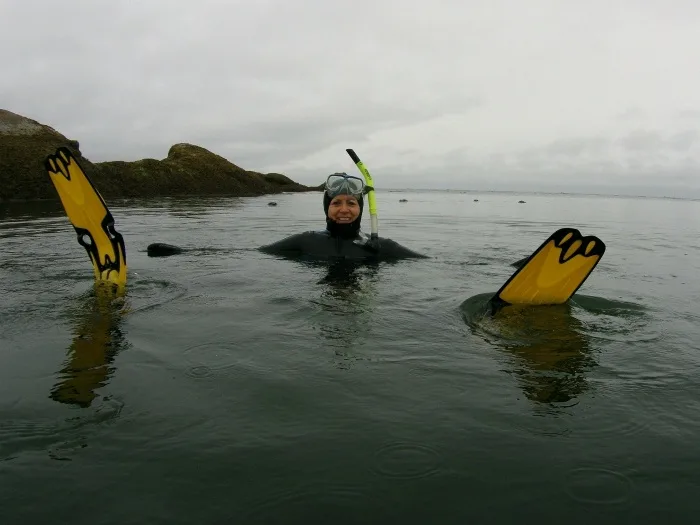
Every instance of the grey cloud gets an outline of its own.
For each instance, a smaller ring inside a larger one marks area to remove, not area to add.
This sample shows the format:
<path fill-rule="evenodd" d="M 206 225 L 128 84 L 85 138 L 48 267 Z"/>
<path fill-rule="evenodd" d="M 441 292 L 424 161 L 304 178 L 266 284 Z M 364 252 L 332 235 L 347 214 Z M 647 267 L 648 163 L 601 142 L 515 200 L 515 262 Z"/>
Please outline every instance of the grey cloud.
<path fill-rule="evenodd" d="M 685 152 L 689 151 L 694 145 L 698 144 L 700 136 L 699 130 L 687 130 L 675 134 L 669 138 L 667 142 L 670 148 L 674 150 L 674 151 Z"/>
<path fill-rule="evenodd" d="M 615 118 L 619 120 L 626 121 L 639 120 L 645 117 L 646 113 L 643 109 L 636 107 L 630 107 L 616 115 Z"/>
<path fill-rule="evenodd" d="M 414 125 L 449 114 L 466 112 L 481 105 L 479 100 L 466 98 L 454 102 L 453 110 L 448 110 L 435 103 L 422 105 L 406 109 L 385 103 L 351 101 L 325 112 L 321 113 L 299 109 L 290 114 L 264 120 L 250 122 L 243 126 L 234 126 L 219 124 L 197 134 L 190 135 L 189 140 L 227 157 L 243 166 L 252 169 L 272 170 L 274 165 L 290 158 L 305 156 L 338 143 L 353 144 L 367 140 L 369 134 L 397 127 Z"/>
<path fill-rule="evenodd" d="M 552 142 L 544 148 L 542 152 L 551 155 L 558 155 L 569 156 L 587 154 L 594 154 L 603 153 L 610 145 L 609 140 L 603 137 L 575 137 L 566 139 L 558 139 Z"/>
<path fill-rule="evenodd" d="M 607 186 L 620 194 L 638 195 L 648 191 L 655 195 L 700 196 L 700 178 L 698 174 L 698 156 L 679 154 L 679 144 L 685 146 L 696 143 L 697 135 L 693 130 L 665 136 L 656 131 L 630 133 L 623 141 L 598 137 L 582 137 L 569 141 L 556 141 L 546 146 L 480 156 L 461 149 L 450 152 L 439 160 L 423 167 L 423 171 L 444 181 L 441 187 L 457 189 L 486 189 L 524 191 L 581 191 L 587 186 L 598 191 Z M 411 177 L 411 171 L 397 165 L 385 167 L 382 171 L 388 173 L 398 173 L 414 187 L 425 186 L 422 176 Z M 638 155 L 638 149 L 643 145 L 650 146 L 644 155 Z"/>
<path fill-rule="evenodd" d="M 680 119 L 700 120 L 700 110 L 689 109 L 685 109 L 678 112 L 676 116 Z"/>
<path fill-rule="evenodd" d="M 152 0 L 140 3 L 76 0 L 57 5 L 53 0 L 0 1 L 0 106 L 52 126 L 79 143 L 90 160 L 162 158 L 174 142 L 198 143 L 246 168 L 263 171 L 285 170 L 298 181 L 315 182 L 321 174 L 346 169 L 345 147 L 355 147 L 363 158 L 366 151 L 386 182 L 396 186 L 414 181 L 438 186 L 468 184 L 477 179 L 494 186 L 561 183 L 575 185 L 588 175 L 602 184 L 624 177 L 625 184 L 645 183 L 645 173 L 690 173 L 684 183 L 695 184 L 692 173 L 700 167 L 700 81 L 694 73 L 699 60 L 700 37 L 695 26 L 700 4 L 686 0 L 674 10 L 660 1 L 621 0 L 616 11 L 604 0 L 576 4 L 534 0 L 526 4 L 503 0 L 447 1 L 411 5 L 395 0 L 322 1 L 250 0 Z M 655 38 L 649 39 L 648 27 L 654 27 Z"/>
<path fill-rule="evenodd" d="M 663 146 L 663 140 L 657 131 L 640 130 L 636 130 L 617 140 L 617 143 L 627 150 L 638 152 L 647 152 L 658 149 Z"/>

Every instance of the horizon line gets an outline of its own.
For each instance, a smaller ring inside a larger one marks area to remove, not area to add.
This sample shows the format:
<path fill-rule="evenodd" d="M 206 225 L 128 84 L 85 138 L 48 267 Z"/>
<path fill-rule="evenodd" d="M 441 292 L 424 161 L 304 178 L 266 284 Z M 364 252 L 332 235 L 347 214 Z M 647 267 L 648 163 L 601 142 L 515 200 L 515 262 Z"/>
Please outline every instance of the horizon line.
<path fill-rule="evenodd" d="M 556 195 L 579 196 L 608 197 L 633 198 L 658 199 L 683 200 L 686 201 L 700 201 L 700 197 L 682 197 L 667 195 L 624 194 L 612 193 L 599 193 L 568 191 L 521 190 L 485 190 L 469 189 L 447 188 L 409 188 L 388 187 L 384 188 L 378 188 L 377 191 L 401 192 L 403 191 L 412 192 L 447 192 L 477 194 L 482 193 L 538 195 Z"/>

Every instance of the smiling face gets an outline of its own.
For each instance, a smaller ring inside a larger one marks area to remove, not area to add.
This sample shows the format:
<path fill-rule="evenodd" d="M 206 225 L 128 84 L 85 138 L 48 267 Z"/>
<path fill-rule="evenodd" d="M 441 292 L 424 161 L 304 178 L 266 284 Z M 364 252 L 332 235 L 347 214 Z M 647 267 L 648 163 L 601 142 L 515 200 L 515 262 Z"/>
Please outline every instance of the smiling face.
<path fill-rule="evenodd" d="M 335 222 L 339 224 L 349 224 L 356 220 L 360 214 L 360 207 L 357 198 L 351 195 L 338 195 L 331 200 L 328 209 L 328 217 Z"/>

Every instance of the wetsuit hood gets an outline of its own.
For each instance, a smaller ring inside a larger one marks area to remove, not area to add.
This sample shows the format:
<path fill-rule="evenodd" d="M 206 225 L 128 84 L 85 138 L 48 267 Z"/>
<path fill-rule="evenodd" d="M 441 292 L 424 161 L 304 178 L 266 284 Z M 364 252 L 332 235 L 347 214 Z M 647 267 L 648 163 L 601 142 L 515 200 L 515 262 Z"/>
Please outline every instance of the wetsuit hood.
<path fill-rule="evenodd" d="M 353 238 L 358 236 L 360 229 L 364 203 L 364 199 L 362 195 L 356 197 L 360 208 L 360 212 L 356 220 L 348 224 L 339 224 L 329 218 L 328 213 L 329 206 L 332 199 L 324 190 L 323 199 L 323 205 L 326 218 L 326 228 L 332 237 Z"/>

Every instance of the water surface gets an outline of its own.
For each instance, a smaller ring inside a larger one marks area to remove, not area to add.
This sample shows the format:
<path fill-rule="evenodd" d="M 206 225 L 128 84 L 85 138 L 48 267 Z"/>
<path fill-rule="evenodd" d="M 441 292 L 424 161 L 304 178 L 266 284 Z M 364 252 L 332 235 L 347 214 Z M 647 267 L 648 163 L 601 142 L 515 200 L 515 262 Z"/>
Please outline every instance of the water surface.
<path fill-rule="evenodd" d="M 91 266 L 58 202 L 0 207 L 0 502 L 3 523 L 267 523 L 478 523 L 551 522 L 584 523 L 697 522 L 700 477 L 694 463 L 700 452 L 700 313 L 699 201 L 455 192 L 382 192 L 378 194 L 381 233 L 432 258 L 346 270 L 279 259 L 256 251 L 256 247 L 296 232 L 323 227 L 321 195 L 314 193 L 255 198 L 168 199 L 109 203 L 126 243 L 130 282 L 124 303 L 111 304 L 94 295 Z M 483 316 L 485 300 L 513 273 L 510 263 L 530 254 L 550 233 L 566 225 L 603 238 L 608 248 L 602 261 L 569 305 L 509 310 L 496 319 Z M 191 250 L 163 260 L 146 257 L 145 246 L 155 241 L 177 244 Z"/>

